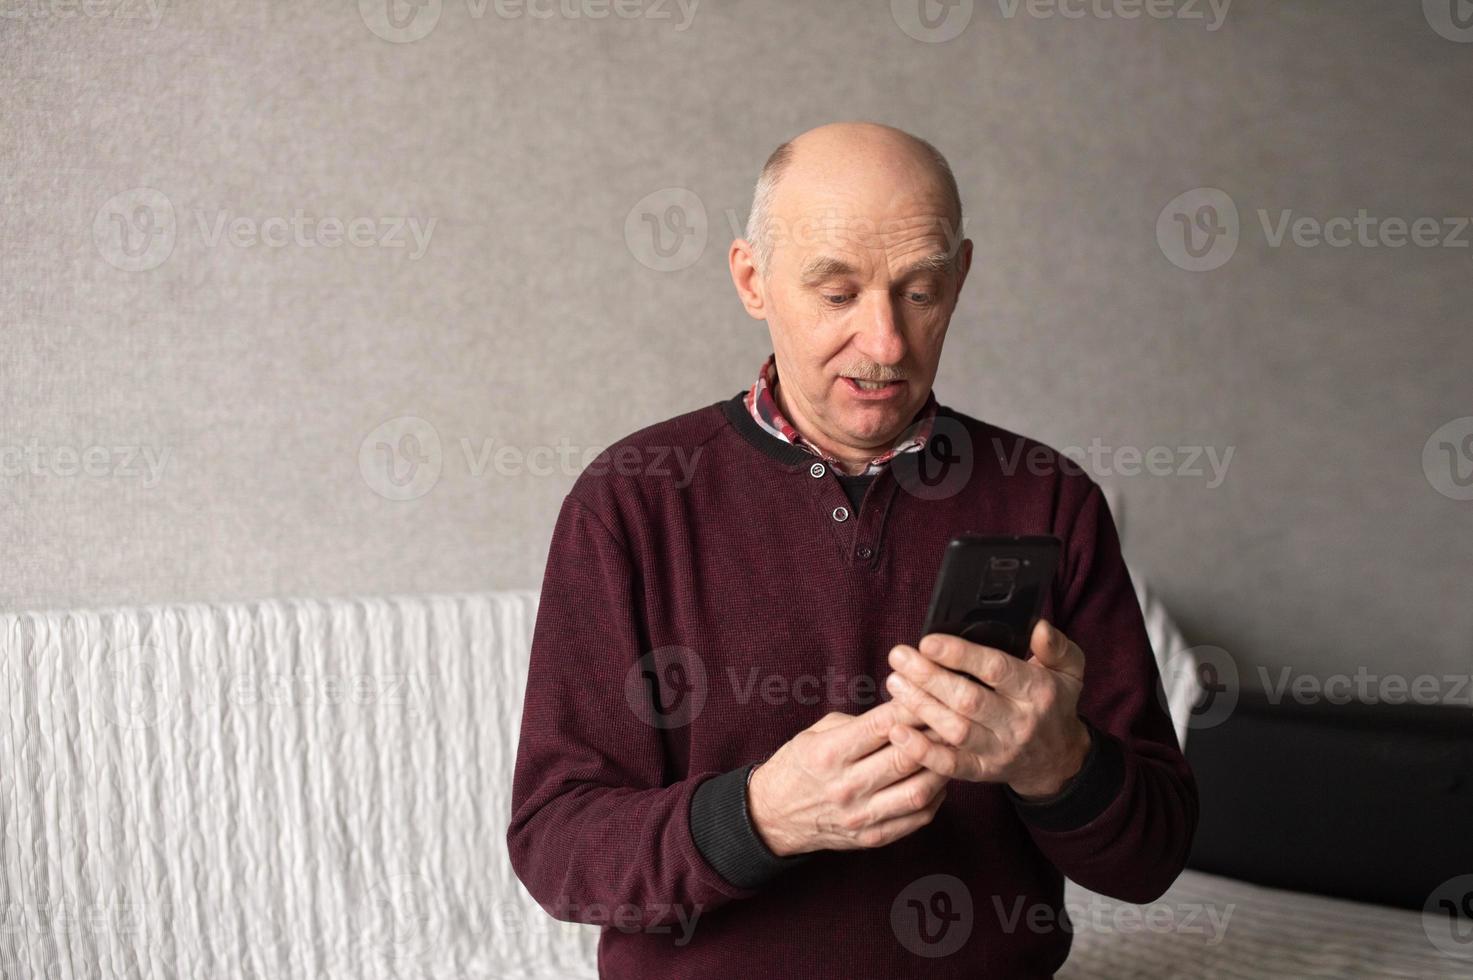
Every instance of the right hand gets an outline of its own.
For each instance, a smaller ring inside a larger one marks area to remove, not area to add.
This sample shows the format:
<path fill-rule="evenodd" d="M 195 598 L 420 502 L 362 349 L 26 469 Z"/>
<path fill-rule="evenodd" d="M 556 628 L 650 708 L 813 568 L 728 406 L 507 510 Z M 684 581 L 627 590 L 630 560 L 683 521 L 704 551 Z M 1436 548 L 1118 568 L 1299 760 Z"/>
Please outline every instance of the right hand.
<path fill-rule="evenodd" d="M 788 741 L 754 771 L 748 787 L 750 817 L 760 839 L 778 857 L 820 850 L 850 850 L 882 847 L 930 823 L 944 798 L 948 778 L 921 766 L 889 741 L 889 731 L 897 724 L 909 724 L 936 742 L 940 738 L 899 703 L 886 701 L 857 716 L 833 711 Z"/>

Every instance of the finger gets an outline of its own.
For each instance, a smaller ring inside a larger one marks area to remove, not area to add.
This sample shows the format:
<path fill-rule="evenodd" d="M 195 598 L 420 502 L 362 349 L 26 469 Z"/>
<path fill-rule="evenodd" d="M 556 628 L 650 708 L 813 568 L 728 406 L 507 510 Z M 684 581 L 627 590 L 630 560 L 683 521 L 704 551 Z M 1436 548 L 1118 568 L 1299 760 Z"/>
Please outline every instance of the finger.
<path fill-rule="evenodd" d="M 1026 700 L 1031 677 L 1021 661 L 1000 650 L 971 642 L 948 634 L 932 633 L 922 638 L 919 647 L 921 653 L 931 661 L 955 671 L 959 671 L 985 683 L 1002 694 L 1015 700 Z"/>
<path fill-rule="evenodd" d="M 892 704 L 895 723 L 918 729 L 922 729 L 927 727 L 923 721 L 902 702 L 891 700 L 886 703 Z"/>
<path fill-rule="evenodd" d="M 919 769 L 916 773 L 902 781 L 881 789 L 873 794 L 864 811 L 875 824 L 923 811 L 934 803 L 937 796 L 944 793 L 948 778 L 928 769 Z"/>
<path fill-rule="evenodd" d="M 837 743 L 837 758 L 840 763 L 852 763 L 866 757 L 889 744 L 889 730 L 896 723 L 900 707 L 893 701 L 885 701 L 833 728 L 824 732 L 825 737 L 834 739 Z"/>
<path fill-rule="evenodd" d="M 872 848 L 885 846 L 903 838 L 933 822 L 946 797 L 944 788 L 929 805 L 920 811 L 880 822 L 866 829 L 860 837 L 860 846 Z"/>
<path fill-rule="evenodd" d="M 846 764 L 841 779 L 858 795 L 868 795 L 909 778 L 923 767 L 892 743 L 887 735 L 885 744 L 870 754 Z"/>
<path fill-rule="evenodd" d="M 997 745 L 998 741 L 993 731 L 972 719 L 958 713 L 923 690 L 910 683 L 902 673 L 895 672 L 886 681 L 898 701 L 902 702 L 951 745 L 980 752 L 984 747 Z"/>
<path fill-rule="evenodd" d="M 944 776 L 974 782 L 984 780 L 986 776 L 975 753 L 964 751 L 940 739 L 928 737 L 904 726 L 898 726 L 891 731 L 891 742 L 910 759 L 925 768 Z"/>
<path fill-rule="evenodd" d="M 1063 673 L 1082 681 L 1085 663 L 1084 652 L 1063 633 L 1046 620 L 1040 619 L 1033 630 L 1030 640 L 1031 661 L 1048 669 Z"/>
<path fill-rule="evenodd" d="M 1004 708 L 999 694 L 988 689 L 971 676 L 947 669 L 911 647 L 899 644 L 890 652 L 890 664 L 908 681 L 965 717 L 992 728 L 1001 721 Z M 910 703 L 901 698 L 900 703 L 910 711 Z M 975 644 L 965 644 L 979 650 Z"/>

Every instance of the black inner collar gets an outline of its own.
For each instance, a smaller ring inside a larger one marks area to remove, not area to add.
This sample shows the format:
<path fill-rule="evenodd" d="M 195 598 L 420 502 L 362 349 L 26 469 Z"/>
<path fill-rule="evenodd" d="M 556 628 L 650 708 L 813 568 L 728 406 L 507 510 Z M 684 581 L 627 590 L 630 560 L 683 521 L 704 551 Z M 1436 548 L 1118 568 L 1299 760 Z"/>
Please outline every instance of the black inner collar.
<path fill-rule="evenodd" d="M 744 399 L 748 389 L 742 389 L 732 398 L 720 403 L 723 413 L 742 436 L 757 449 L 780 462 L 790 465 L 809 463 L 817 459 L 812 454 L 773 435 L 760 426 L 745 406 Z"/>

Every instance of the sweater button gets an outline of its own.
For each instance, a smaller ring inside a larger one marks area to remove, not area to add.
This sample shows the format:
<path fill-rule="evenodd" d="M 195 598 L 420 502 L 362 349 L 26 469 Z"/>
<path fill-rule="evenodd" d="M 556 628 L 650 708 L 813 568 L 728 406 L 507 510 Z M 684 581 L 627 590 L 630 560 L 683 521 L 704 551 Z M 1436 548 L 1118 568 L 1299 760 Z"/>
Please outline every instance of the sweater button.
<path fill-rule="evenodd" d="M 826 469 L 823 463 L 815 462 L 810 466 L 810 475 L 815 478 L 820 478 L 824 476 Z"/>
<path fill-rule="evenodd" d="M 857 549 L 857 557 L 862 560 L 867 560 L 871 558 L 873 554 L 872 548 L 864 546 Z"/>
<path fill-rule="evenodd" d="M 833 519 L 837 522 L 843 522 L 847 520 L 849 516 L 849 512 L 847 508 L 841 506 L 835 508 L 832 513 Z"/>

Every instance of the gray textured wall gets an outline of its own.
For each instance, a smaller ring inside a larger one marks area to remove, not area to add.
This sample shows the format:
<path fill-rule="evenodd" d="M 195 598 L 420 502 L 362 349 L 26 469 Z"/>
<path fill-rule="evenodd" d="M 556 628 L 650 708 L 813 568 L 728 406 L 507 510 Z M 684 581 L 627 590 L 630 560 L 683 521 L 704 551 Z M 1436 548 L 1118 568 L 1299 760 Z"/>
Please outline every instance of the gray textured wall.
<path fill-rule="evenodd" d="M 1231 3 L 1223 17 L 1203 0 L 1168 2 L 1169 18 L 1065 17 L 1056 8 L 992 0 L 949 7 L 952 19 L 930 35 L 907 2 L 814 3 L 625 1 L 604 19 L 597 0 L 562 0 L 551 18 L 496 0 L 430 0 L 396 32 L 380 1 L 147 5 L 147 0 L 7 0 L 0 30 L 1 301 L 0 607 L 25 610 L 179 599 L 465 590 L 538 585 L 552 523 L 577 463 L 541 476 L 509 471 L 537 446 L 581 456 L 636 428 L 728 395 L 748 382 L 768 343 L 732 293 L 724 256 L 762 160 L 777 142 L 825 120 L 869 117 L 930 137 L 954 162 L 978 248 L 972 276 L 952 324 L 937 389 L 942 401 L 1061 446 L 1232 448 L 1226 478 L 1096 472 L 1123 495 L 1126 549 L 1198 643 L 1221 645 L 1246 665 L 1466 673 L 1473 658 L 1473 501 L 1462 500 L 1440 443 L 1460 446 L 1473 405 L 1473 231 L 1438 247 L 1272 245 L 1257 213 L 1413 219 L 1473 215 L 1473 46 L 1436 2 Z M 406 415 L 426 420 L 440 440 L 438 482 L 395 489 L 372 456 L 376 426 Z M 1198 216 L 1202 188 L 1220 188 L 1241 217 L 1236 249 L 1222 236 L 1192 272 L 1175 214 Z M 693 227 L 707 226 L 667 260 L 654 252 L 639 216 L 682 201 Z"/>

